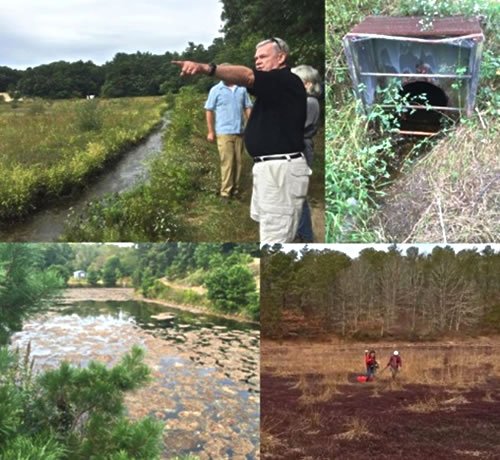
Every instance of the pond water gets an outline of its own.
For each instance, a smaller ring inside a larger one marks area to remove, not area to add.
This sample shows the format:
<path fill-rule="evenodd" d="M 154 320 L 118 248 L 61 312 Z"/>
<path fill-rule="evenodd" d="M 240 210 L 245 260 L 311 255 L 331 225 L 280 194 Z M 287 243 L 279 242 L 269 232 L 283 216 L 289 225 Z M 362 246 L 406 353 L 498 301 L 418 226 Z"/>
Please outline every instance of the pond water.
<path fill-rule="evenodd" d="M 126 152 L 104 172 L 93 178 L 86 188 L 73 195 L 53 201 L 32 215 L 21 221 L 10 223 L 0 223 L 0 241 L 36 241 L 43 242 L 56 241 L 63 231 L 65 223 L 70 212 L 78 214 L 91 201 L 100 198 L 109 193 L 119 193 L 129 189 L 141 180 L 146 179 L 147 167 L 147 160 L 151 158 L 162 149 L 164 128 L 169 124 L 165 119 L 160 127 L 154 131 L 143 141 Z"/>
<path fill-rule="evenodd" d="M 154 376 L 152 384 L 126 397 L 129 415 L 134 418 L 150 415 L 164 421 L 164 458 L 191 453 L 202 459 L 254 459 L 259 457 L 260 384 L 259 379 L 259 331 L 253 326 L 207 315 L 188 313 L 149 303 L 134 301 L 69 301 L 51 308 L 49 312 L 26 321 L 22 331 L 13 335 L 12 346 L 24 348 L 30 341 L 36 368 L 54 367 L 64 359 L 78 365 L 85 365 L 94 358 L 112 365 L 136 343 L 146 349 L 146 362 L 151 368 Z"/>

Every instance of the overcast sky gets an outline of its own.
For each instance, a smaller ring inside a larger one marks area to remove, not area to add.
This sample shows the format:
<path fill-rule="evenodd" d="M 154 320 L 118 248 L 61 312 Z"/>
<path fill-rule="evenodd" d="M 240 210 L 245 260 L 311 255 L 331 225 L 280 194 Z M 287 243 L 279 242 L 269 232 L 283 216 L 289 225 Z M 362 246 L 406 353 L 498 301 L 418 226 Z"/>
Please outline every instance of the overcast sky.
<path fill-rule="evenodd" d="M 90 60 L 99 65 L 112 59 L 117 52 L 133 53 L 137 51 L 162 54 L 168 51 L 183 51 L 192 42 L 209 46 L 215 37 L 220 36 L 222 4 L 216 0 L 26 0 L 2 1 L 0 8 L 0 66 L 22 69 L 61 60 L 69 61 Z"/>
<path fill-rule="evenodd" d="M 379 251 L 382 250 L 386 250 L 392 245 L 388 244 L 309 244 L 307 246 L 311 249 L 320 250 L 325 249 L 338 251 L 349 255 L 349 257 L 354 258 L 358 256 L 360 251 L 367 248 L 373 248 Z M 419 247 L 419 253 L 430 253 L 435 246 L 439 246 L 444 247 L 448 245 L 444 244 L 426 244 L 398 244 L 397 247 L 403 255 L 406 255 L 406 250 L 410 247 Z M 497 253 L 500 252 L 500 244 L 448 244 L 453 248 L 456 253 L 464 249 L 471 249 L 476 248 L 480 253 L 484 248 L 486 246 L 491 246 Z M 284 244 L 283 249 L 288 252 L 289 251 L 294 250 L 298 253 L 305 245 L 303 244 Z"/>

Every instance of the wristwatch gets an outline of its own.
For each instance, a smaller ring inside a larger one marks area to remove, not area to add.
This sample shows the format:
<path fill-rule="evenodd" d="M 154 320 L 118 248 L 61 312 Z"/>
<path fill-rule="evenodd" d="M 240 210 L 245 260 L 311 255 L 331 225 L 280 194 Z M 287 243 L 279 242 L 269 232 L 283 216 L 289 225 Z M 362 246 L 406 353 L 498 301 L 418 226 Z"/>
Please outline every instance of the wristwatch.
<path fill-rule="evenodd" d="M 210 69 L 208 75 L 210 76 L 214 76 L 215 72 L 216 72 L 217 66 L 215 63 L 210 63 L 209 66 Z"/>

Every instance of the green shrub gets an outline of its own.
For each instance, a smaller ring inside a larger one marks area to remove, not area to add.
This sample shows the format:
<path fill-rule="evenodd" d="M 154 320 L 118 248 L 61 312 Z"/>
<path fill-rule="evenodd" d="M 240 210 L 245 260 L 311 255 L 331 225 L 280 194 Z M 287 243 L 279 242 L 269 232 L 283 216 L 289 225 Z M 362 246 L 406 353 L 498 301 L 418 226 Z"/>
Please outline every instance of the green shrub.
<path fill-rule="evenodd" d="M 76 108 L 77 124 L 79 130 L 83 132 L 94 131 L 98 131 L 102 129 L 103 123 L 103 114 L 102 109 L 99 105 L 99 101 L 95 99 L 82 101 Z"/>
<path fill-rule="evenodd" d="M 208 298 L 218 310 L 227 313 L 236 313 L 242 310 L 248 310 L 257 313 L 256 303 L 258 303 L 255 281 L 251 272 L 246 266 L 239 264 L 232 265 L 226 264 L 227 265 L 212 270 L 208 275 L 205 282 L 208 291 L 207 296 Z"/>
<path fill-rule="evenodd" d="M 46 112 L 44 101 L 39 99 L 35 99 L 28 107 L 28 113 L 31 115 L 40 115 Z"/>
<path fill-rule="evenodd" d="M 109 370 L 103 363 L 91 362 L 86 369 L 74 367 L 67 363 L 62 363 L 59 368 L 45 372 L 37 376 L 33 375 L 29 351 L 23 356 L 0 347 L 0 458 L 8 460 L 71 459 L 82 460 L 91 458 L 110 459 L 153 459 L 160 457 L 162 424 L 149 418 L 134 422 L 125 419 L 124 393 L 136 389 L 149 381 L 150 371 L 143 362 L 144 352 L 135 346 L 117 365 Z"/>

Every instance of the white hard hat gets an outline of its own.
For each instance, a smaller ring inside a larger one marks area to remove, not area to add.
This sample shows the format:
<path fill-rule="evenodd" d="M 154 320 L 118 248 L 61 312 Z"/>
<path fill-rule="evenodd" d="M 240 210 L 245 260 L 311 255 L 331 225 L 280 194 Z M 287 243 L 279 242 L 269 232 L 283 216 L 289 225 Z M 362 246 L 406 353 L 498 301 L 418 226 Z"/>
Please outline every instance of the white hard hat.
<path fill-rule="evenodd" d="M 399 356 L 399 352 L 397 350 L 392 353 L 397 356 L 398 354 Z"/>

